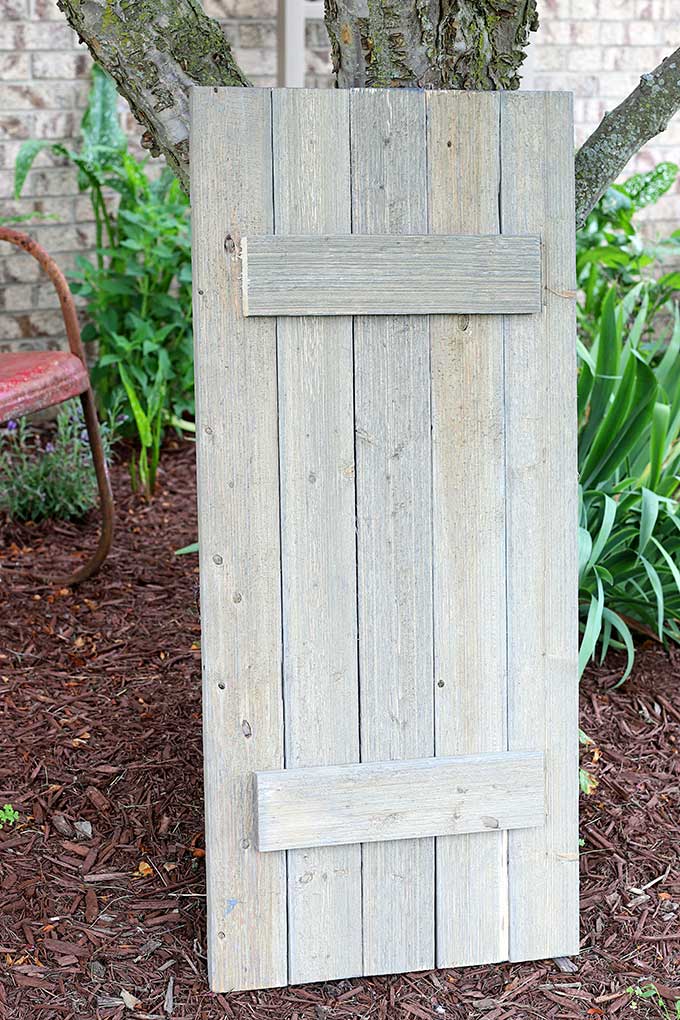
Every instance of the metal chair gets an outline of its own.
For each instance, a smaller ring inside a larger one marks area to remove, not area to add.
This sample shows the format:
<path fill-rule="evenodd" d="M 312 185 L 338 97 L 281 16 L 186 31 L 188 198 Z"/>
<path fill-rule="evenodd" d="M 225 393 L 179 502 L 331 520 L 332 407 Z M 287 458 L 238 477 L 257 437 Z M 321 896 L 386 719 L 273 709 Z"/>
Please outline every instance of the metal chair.
<path fill-rule="evenodd" d="M 54 261 L 36 241 L 26 234 L 6 227 L 0 227 L 0 239 L 15 245 L 34 257 L 49 277 L 58 294 L 70 351 L 45 351 L 10 353 L 0 353 L 0 422 L 56 405 L 76 396 L 80 397 L 99 490 L 102 518 L 102 527 L 97 548 L 89 560 L 64 583 L 71 585 L 79 583 L 92 576 L 103 563 L 110 549 L 113 535 L 114 504 L 90 380 L 81 339 L 75 305 L 66 279 Z"/>

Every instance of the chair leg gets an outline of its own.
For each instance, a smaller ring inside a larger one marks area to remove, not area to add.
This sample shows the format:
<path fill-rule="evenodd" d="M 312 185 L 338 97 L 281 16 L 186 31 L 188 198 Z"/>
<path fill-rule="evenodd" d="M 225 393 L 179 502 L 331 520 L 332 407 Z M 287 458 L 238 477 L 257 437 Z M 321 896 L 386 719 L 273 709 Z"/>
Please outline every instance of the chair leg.
<path fill-rule="evenodd" d="M 112 541 L 114 525 L 114 505 L 108 470 L 102 442 L 92 388 L 88 387 L 81 395 L 81 402 L 99 490 L 102 524 L 98 546 L 92 557 L 64 583 L 68 585 L 76 585 L 92 576 L 100 567 L 108 555 Z"/>

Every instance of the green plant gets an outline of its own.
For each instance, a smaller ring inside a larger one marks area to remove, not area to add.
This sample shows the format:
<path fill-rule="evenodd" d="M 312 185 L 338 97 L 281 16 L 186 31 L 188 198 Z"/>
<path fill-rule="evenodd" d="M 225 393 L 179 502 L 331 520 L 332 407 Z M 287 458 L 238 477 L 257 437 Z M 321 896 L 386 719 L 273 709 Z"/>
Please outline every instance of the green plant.
<path fill-rule="evenodd" d="M 582 767 L 579 767 L 579 785 L 582 792 L 587 795 L 592 795 L 599 784 L 597 780 L 592 773 Z M 581 745 L 591 747 L 594 742 L 583 730 L 579 729 L 579 742 Z"/>
<path fill-rule="evenodd" d="M 577 306 L 580 335 L 587 343 L 595 337 L 605 295 L 613 285 L 620 298 L 626 297 L 631 310 L 635 310 L 646 300 L 644 332 L 653 332 L 657 315 L 680 285 L 680 272 L 663 273 L 660 266 L 667 260 L 680 258 L 680 230 L 661 240 L 650 240 L 639 233 L 633 217 L 642 209 L 659 200 L 674 184 L 678 173 L 678 165 L 666 162 L 660 164 L 652 171 L 636 174 L 621 184 L 610 187 L 577 233 L 576 248 L 576 272 L 581 298 Z"/>
<path fill-rule="evenodd" d="M 12 826 L 19 818 L 19 813 L 11 806 L 13 805 L 6 803 L 0 810 L 0 831 L 6 825 Z"/>
<path fill-rule="evenodd" d="M 187 199 L 174 177 L 167 169 L 154 181 L 147 175 L 145 162 L 139 162 L 127 150 L 127 143 L 118 123 L 116 89 L 110 79 L 95 65 L 89 103 L 82 122 L 82 148 L 77 153 L 59 144 L 50 148 L 79 167 L 79 187 L 90 195 L 96 226 L 96 261 L 80 258 L 72 290 L 85 299 L 87 320 L 82 339 L 97 343 L 98 356 L 91 375 L 100 407 L 111 415 L 127 417 L 120 432 L 138 437 L 140 452 L 131 462 L 132 481 L 149 496 L 153 494 L 163 432 L 168 425 L 193 432 L 193 361 L 191 311 L 191 246 Z M 20 149 L 15 170 L 15 190 L 19 194 L 34 158 L 46 143 L 28 142 Z M 117 206 L 106 198 L 111 191 L 117 195 Z"/>
<path fill-rule="evenodd" d="M 680 518 L 676 498 L 680 481 L 680 315 L 672 299 L 680 273 L 646 281 L 639 279 L 640 260 L 612 260 L 610 245 L 592 246 L 587 262 L 586 290 L 580 311 L 579 369 L 578 388 L 580 494 L 579 521 L 579 561 L 582 640 L 580 651 L 581 671 L 598 648 L 601 660 L 612 646 L 626 650 L 628 660 L 620 683 L 629 675 L 634 660 L 634 631 L 660 641 L 680 641 Z M 663 174 L 637 175 L 628 189 L 638 195 L 636 208 L 667 188 L 671 171 L 666 169 Z M 643 250 L 631 221 L 633 210 L 626 190 L 617 190 L 628 202 L 613 207 L 627 241 L 618 250 Z M 600 208 L 594 215 L 598 223 L 606 217 Z M 594 258 L 604 250 L 603 263 Z M 652 265 L 645 255 L 644 266 Z"/>
<path fill-rule="evenodd" d="M 664 998 L 660 993 L 654 982 L 639 986 L 630 986 L 626 988 L 626 992 L 632 999 L 630 1005 L 632 1009 L 637 1009 L 640 1000 L 649 1002 L 655 1009 L 658 1016 L 665 1020 L 680 1020 L 680 1000 L 675 1001 L 673 1009 L 669 1009 Z"/>
<path fill-rule="evenodd" d="M 579 571 L 583 637 L 580 652 L 581 671 L 599 644 L 602 659 L 611 645 L 627 649 L 627 663 L 622 680 L 629 676 L 635 652 L 631 630 L 662 640 L 680 641 L 680 518 L 675 497 L 680 483 L 680 317 L 676 309 L 670 338 L 663 335 L 652 345 L 642 345 L 640 335 L 641 310 L 633 322 L 612 286 L 604 300 L 598 334 L 590 350 L 580 352 L 579 395 L 579 462 L 580 470 Z"/>
<path fill-rule="evenodd" d="M 40 433 L 24 419 L 9 422 L 0 431 L 0 507 L 14 521 L 38 521 L 45 518 L 68 519 L 82 518 L 97 502 L 97 485 L 80 404 L 76 401 L 70 401 L 60 407 L 54 434 L 50 441 L 44 442 Z M 108 429 L 102 428 L 106 448 L 108 448 Z"/>

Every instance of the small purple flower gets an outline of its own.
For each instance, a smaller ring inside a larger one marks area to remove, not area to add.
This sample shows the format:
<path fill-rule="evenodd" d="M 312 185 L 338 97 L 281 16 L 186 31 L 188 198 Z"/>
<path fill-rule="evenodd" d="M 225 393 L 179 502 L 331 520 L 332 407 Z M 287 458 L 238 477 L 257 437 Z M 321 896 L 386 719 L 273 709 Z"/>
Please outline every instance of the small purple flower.
<path fill-rule="evenodd" d="M 88 438 L 88 433 L 86 429 L 83 429 L 80 434 L 80 438 L 81 442 L 87 442 L 89 437 Z"/>
<path fill-rule="evenodd" d="M 18 423 L 14 420 L 9 420 L 7 423 L 6 427 L 8 431 L 16 431 L 18 427 Z"/>
<path fill-rule="evenodd" d="M 45 453 L 53 453 L 55 450 L 55 446 L 52 442 L 48 442 L 45 446 Z"/>

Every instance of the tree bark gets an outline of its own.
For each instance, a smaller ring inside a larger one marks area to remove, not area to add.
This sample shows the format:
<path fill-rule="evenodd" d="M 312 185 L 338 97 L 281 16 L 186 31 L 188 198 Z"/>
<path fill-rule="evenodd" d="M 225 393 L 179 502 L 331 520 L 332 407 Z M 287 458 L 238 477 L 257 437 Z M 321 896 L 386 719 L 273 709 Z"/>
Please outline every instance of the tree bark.
<path fill-rule="evenodd" d="M 58 5 L 81 41 L 87 45 L 94 59 L 113 77 L 135 116 L 145 129 L 141 142 L 155 155 L 163 154 L 187 192 L 189 188 L 189 95 L 192 85 L 246 86 L 250 83 L 235 62 L 219 23 L 206 16 L 197 0 L 58 0 Z"/>
<path fill-rule="evenodd" d="M 326 0 L 326 23 L 331 43 L 333 63 L 339 87 L 428 87 L 471 90 L 516 89 L 519 85 L 518 70 L 524 59 L 530 32 L 539 27 L 535 0 L 410 0 Z"/>
<path fill-rule="evenodd" d="M 427 87 L 478 90 L 518 88 L 520 68 L 530 34 L 537 26 L 536 0 L 326 0 L 326 20 L 339 87 Z M 187 191 L 189 187 L 189 93 L 192 85 L 250 85 L 235 61 L 219 24 L 204 14 L 198 0 L 58 0 L 58 5 L 99 64 L 110 73 L 145 130 L 142 141 L 154 154 L 163 154 Z M 643 76 L 639 86 L 606 118 L 580 149 L 576 158 L 576 223 L 579 227 L 601 195 L 642 145 L 667 126 L 669 120 L 680 108 L 680 50 L 676 50 L 653 71 Z"/>
<path fill-rule="evenodd" d="M 598 127 L 577 153 L 575 169 L 576 181 L 576 222 L 579 227 L 608 186 L 616 179 L 632 157 L 648 141 L 666 128 L 671 118 L 680 108 L 680 48 L 671 54 L 653 71 L 642 76 L 636 89 L 614 110 L 606 115 Z"/>

